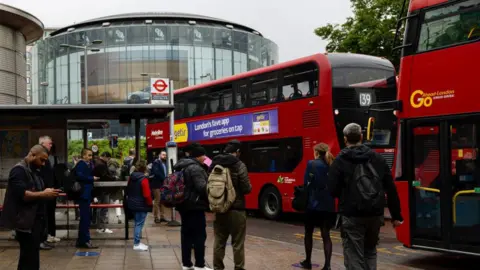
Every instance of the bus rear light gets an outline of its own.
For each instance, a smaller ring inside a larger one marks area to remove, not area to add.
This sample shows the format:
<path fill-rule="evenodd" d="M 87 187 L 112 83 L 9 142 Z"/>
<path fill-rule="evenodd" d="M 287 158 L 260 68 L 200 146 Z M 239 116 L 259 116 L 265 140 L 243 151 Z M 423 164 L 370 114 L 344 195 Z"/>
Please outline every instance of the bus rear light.
<path fill-rule="evenodd" d="M 337 109 L 335 109 L 334 112 L 335 115 L 338 115 L 339 114 L 339 110 Z"/>
<path fill-rule="evenodd" d="M 394 110 L 393 113 L 395 116 L 398 116 L 399 112 L 398 110 Z"/>

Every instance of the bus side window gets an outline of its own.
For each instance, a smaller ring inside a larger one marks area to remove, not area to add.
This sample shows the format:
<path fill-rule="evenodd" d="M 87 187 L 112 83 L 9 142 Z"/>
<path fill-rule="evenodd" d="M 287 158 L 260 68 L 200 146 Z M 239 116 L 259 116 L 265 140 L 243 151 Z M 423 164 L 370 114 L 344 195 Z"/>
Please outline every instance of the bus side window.
<path fill-rule="evenodd" d="M 251 102 L 251 106 L 255 106 L 262 105 L 273 102 L 277 100 L 278 93 L 277 84 L 277 72 L 270 72 L 272 73 L 263 74 L 253 78 L 252 85 L 250 92 Z"/>
<path fill-rule="evenodd" d="M 318 94 L 318 68 L 312 63 L 307 63 L 302 65 L 289 68 L 283 71 L 282 94 L 288 99 L 295 99 Z"/>
<path fill-rule="evenodd" d="M 237 109 L 244 108 L 246 105 L 248 93 L 247 90 L 247 85 L 245 84 L 243 84 L 239 86 L 235 94 L 234 103 L 235 101 L 235 109 Z"/>
<path fill-rule="evenodd" d="M 176 119 L 180 119 L 184 118 L 185 107 L 185 103 L 183 99 L 178 99 L 180 100 L 175 100 L 174 104 L 175 108 L 175 117 Z"/>

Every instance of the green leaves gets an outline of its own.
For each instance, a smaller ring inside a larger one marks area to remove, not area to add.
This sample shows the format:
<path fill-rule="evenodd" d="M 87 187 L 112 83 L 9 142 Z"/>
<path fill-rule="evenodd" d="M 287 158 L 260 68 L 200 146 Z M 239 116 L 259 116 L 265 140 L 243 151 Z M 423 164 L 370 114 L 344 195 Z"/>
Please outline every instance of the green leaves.
<path fill-rule="evenodd" d="M 315 34 L 323 39 L 328 40 L 326 48 L 326 52 L 346 52 L 364 54 L 378 56 L 388 58 L 397 68 L 399 64 L 400 51 L 392 52 L 397 19 L 400 14 L 402 6 L 404 0 L 351 0 L 352 6 L 354 13 L 353 17 L 347 18 L 345 23 L 338 25 L 327 24 L 314 30 Z M 400 45 L 403 39 L 403 32 L 400 32 L 396 46 Z"/>
<path fill-rule="evenodd" d="M 128 152 L 130 148 L 135 148 L 135 139 L 120 139 L 119 137 L 118 144 L 118 148 L 113 149 L 113 158 L 122 159 L 127 156 L 128 156 Z M 68 161 L 72 161 L 72 156 L 76 155 L 80 155 L 81 151 L 83 147 L 83 140 L 72 140 L 68 142 Z M 98 145 L 99 150 L 99 154 L 107 151 L 108 152 L 112 153 L 112 150 L 110 146 L 110 141 L 106 139 L 101 140 L 97 140 L 89 141 L 89 149 L 94 144 Z M 146 160 L 146 150 L 145 139 L 140 139 L 140 157 Z"/>

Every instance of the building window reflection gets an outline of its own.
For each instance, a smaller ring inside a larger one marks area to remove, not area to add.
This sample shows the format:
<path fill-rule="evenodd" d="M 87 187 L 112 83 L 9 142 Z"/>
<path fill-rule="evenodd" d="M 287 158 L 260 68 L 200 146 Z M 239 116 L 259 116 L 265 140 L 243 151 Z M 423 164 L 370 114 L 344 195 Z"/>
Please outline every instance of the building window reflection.
<path fill-rule="evenodd" d="M 175 89 L 222 78 L 278 62 L 278 49 L 276 44 L 258 34 L 254 34 L 252 29 L 236 25 L 232 28 L 227 28 L 225 22 L 220 21 L 184 18 L 180 19 L 163 18 L 157 13 L 158 18 L 147 24 L 144 20 L 135 17 L 113 21 L 109 27 L 101 27 L 103 20 L 71 26 L 75 30 L 68 32 L 67 28 L 53 32 L 51 36 L 35 44 L 32 53 L 32 97 L 33 104 L 65 103 L 81 104 L 84 98 L 85 76 L 88 80 L 88 103 L 102 104 L 107 103 L 146 103 L 150 101 L 149 77 L 140 76 L 142 73 L 159 74 L 154 76 L 171 79 Z M 199 114 L 206 109 L 219 110 L 230 106 L 228 97 L 213 97 L 209 107 L 205 104 L 194 104 Z M 95 40 L 102 40 L 101 45 L 94 45 L 101 51 L 88 53 L 87 73 L 85 73 L 85 57 L 83 49 L 59 47 L 64 43 L 83 47 Z M 193 104 L 185 106 L 185 113 L 193 113 Z M 48 82 L 48 86 L 41 86 L 39 82 Z M 125 129 L 119 128 L 118 133 Z"/>

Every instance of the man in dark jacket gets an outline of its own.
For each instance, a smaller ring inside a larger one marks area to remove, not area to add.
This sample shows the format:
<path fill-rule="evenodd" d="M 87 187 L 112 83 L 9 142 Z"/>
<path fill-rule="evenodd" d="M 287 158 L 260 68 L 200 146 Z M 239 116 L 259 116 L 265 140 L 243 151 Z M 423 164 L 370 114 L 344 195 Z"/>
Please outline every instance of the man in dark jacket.
<path fill-rule="evenodd" d="M 329 174 L 329 183 L 328 187 L 332 195 L 339 198 L 339 212 L 341 215 L 341 230 L 344 253 L 344 263 L 347 270 L 368 269 L 376 269 L 376 245 L 378 244 L 380 227 L 384 224 L 384 197 L 377 199 L 375 204 L 367 210 L 361 210 L 356 200 L 356 194 L 351 193 L 354 177 L 354 173 L 356 166 L 370 162 L 377 175 L 381 183 L 381 189 L 379 194 L 383 194 L 387 193 L 389 210 L 392 216 L 392 222 L 395 227 L 399 226 L 403 221 L 400 210 L 400 205 L 399 198 L 392 177 L 391 172 L 384 158 L 379 154 L 362 144 L 363 137 L 361 128 L 358 124 L 352 123 L 346 126 L 343 131 L 346 148 L 344 148 L 330 167 Z"/>
<path fill-rule="evenodd" d="M 98 181 L 114 181 L 117 179 L 116 176 L 112 175 L 107 163 L 111 160 L 111 154 L 108 152 L 103 152 L 99 157 L 94 159 L 94 164 L 93 175 L 98 177 L 101 179 Z M 98 233 L 105 233 L 110 234 L 114 232 L 107 228 L 105 224 L 108 224 L 108 208 L 103 208 L 99 210 L 98 215 L 99 225 Z M 104 204 L 110 204 L 110 193 L 114 191 L 112 188 L 94 188 L 94 197 L 99 197 L 99 203 Z"/>
<path fill-rule="evenodd" d="M 46 223 L 45 222 L 46 215 L 45 210 L 45 201 L 49 200 L 53 200 L 59 195 L 59 190 L 48 188 L 44 188 L 44 183 L 40 176 L 39 170 L 45 163 L 48 158 L 48 154 L 46 149 L 40 145 L 36 145 L 30 149 L 29 154 L 15 166 L 11 170 L 9 174 L 8 185 L 6 191 L 3 212 L 0 218 L 0 226 L 12 230 L 16 230 L 16 237 L 20 245 L 20 254 L 18 264 L 18 269 L 36 270 L 40 269 L 40 255 L 39 251 Z"/>
<path fill-rule="evenodd" d="M 49 250 L 54 247 L 48 243 L 55 243 L 60 241 L 60 239 L 56 237 L 56 221 L 55 217 L 56 205 L 56 200 L 50 200 L 45 203 L 46 213 L 46 224 L 45 231 L 43 234 L 42 242 L 40 245 L 40 249 L 45 250 Z M 54 168 L 49 158 L 45 162 L 45 166 L 40 167 L 40 175 L 44 183 L 46 188 L 59 188 L 55 178 Z M 39 144 L 45 148 L 50 157 L 54 158 L 53 153 L 53 142 L 50 136 L 43 136 L 39 138 Z"/>
<path fill-rule="evenodd" d="M 215 215 L 214 228 L 215 241 L 214 242 L 214 255 L 213 262 L 215 270 L 222 270 L 226 268 L 223 262 L 225 255 L 226 244 L 229 237 L 231 235 L 235 267 L 236 270 L 241 270 L 245 269 L 245 260 L 244 245 L 246 233 L 246 222 L 245 199 L 245 195 L 250 193 L 252 188 L 248 174 L 246 165 L 239 159 L 241 143 L 237 140 L 231 140 L 224 149 L 224 154 L 217 155 L 213 160 L 210 168 L 210 172 L 217 165 L 229 168 L 232 181 L 236 195 L 235 200 L 231 208 L 225 213 Z"/>
<path fill-rule="evenodd" d="M 154 223 L 169 222 L 165 217 L 166 208 L 160 203 L 160 190 L 164 183 L 165 179 L 168 175 L 167 164 L 167 154 L 165 151 L 161 151 L 157 159 L 153 161 L 152 168 L 152 177 L 151 181 L 150 186 L 153 191 L 154 199 L 153 211 L 154 217 Z"/>
<path fill-rule="evenodd" d="M 206 221 L 205 212 L 208 208 L 208 203 L 206 193 L 206 187 L 208 178 L 204 162 L 206 153 L 205 149 L 199 145 L 191 149 L 190 154 L 190 158 L 181 159 L 175 164 L 173 170 L 178 171 L 183 170 L 185 188 L 184 192 L 185 196 L 185 201 L 177 208 L 181 216 L 181 239 L 182 259 L 183 269 L 194 269 L 194 267 L 201 269 L 209 270 L 205 265 L 205 243 L 207 235 L 206 232 Z M 194 266 L 191 260 L 191 254 L 192 244 L 194 248 L 195 264 Z"/>

